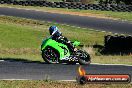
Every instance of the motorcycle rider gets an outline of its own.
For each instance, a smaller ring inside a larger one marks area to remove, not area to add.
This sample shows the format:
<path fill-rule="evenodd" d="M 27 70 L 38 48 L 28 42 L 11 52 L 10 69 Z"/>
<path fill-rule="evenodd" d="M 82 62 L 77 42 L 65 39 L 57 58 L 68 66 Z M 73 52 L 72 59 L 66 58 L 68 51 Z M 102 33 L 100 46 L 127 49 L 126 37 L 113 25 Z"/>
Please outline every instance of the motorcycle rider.
<path fill-rule="evenodd" d="M 62 36 L 62 34 L 56 26 L 53 26 L 49 27 L 50 36 L 51 35 L 52 35 L 51 38 L 56 41 L 60 43 L 62 43 L 66 45 L 67 45 L 67 46 L 72 53 L 73 53 L 77 50 L 71 42 L 72 41 L 69 41 L 66 37 Z"/>

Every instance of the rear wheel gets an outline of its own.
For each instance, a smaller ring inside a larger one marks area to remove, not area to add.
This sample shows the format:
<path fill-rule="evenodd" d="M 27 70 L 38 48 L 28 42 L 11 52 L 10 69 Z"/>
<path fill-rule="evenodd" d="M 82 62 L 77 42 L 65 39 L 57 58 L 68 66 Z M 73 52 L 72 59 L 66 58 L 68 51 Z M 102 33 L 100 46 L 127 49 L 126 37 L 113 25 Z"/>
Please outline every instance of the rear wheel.
<path fill-rule="evenodd" d="M 59 63 L 59 55 L 57 51 L 53 48 L 52 47 L 49 47 L 45 48 L 42 52 L 42 57 L 44 60 L 46 62 L 50 64 L 54 64 Z"/>
<path fill-rule="evenodd" d="M 81 50 L 79 50 L 76 52 L 76 56 L 78 57 L 79 64 L 82 65 L 89 65 L 91 62 L 91 58 L 89 54 L 85 51 Z"/>

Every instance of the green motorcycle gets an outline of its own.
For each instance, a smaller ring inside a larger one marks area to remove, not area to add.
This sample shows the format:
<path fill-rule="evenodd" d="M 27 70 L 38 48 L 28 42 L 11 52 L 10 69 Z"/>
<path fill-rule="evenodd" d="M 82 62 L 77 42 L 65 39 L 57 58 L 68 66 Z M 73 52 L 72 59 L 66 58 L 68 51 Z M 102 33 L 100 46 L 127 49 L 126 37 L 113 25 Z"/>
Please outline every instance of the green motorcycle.
<path fill-rule="evenodd" d="M 65 63 L 74 64 L 78 63 L 82 65 L 85 65 L 90 64 L 91 60 L 90 56 L 86 51 L 80 50 L 78 49 L 73 55 L 72 52 L 70 52 L 67 46 L 68 45 L 62 44 L 64 43 L 59 43 L 54 40 L 52 40 L 51 36 L 47 38 L 42 42 L 41 49 L 42 53 L 42 57 L 46 63 L 52 64 L 61 63 Z M 80 42 L 76 41 L 72 43 L 75 47 L 80 45 Z"/>

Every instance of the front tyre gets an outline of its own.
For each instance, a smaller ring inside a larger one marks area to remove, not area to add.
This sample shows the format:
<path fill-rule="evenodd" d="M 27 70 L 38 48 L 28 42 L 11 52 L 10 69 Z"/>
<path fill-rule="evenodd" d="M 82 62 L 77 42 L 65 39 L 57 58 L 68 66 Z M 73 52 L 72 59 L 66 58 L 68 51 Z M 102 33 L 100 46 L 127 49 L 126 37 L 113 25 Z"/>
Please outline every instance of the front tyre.
<path fill-rule="evenodd" d="M 57 51 L 55 49 L 51 47 L 49 47 L 45 48 L 42 52 L 42 57 L 46 63 L 50 64 L 54 64 L 59 63 L 59 55 Z"/>
<path fill-rule="evenodd" d="M 85 51 L 81 50 L 78 50 L 76 53 L 77 58 L 78 56 L 78 61 L 80 65 L 89 65 L 91 62 L 91 58 L 89 54 Z"/>

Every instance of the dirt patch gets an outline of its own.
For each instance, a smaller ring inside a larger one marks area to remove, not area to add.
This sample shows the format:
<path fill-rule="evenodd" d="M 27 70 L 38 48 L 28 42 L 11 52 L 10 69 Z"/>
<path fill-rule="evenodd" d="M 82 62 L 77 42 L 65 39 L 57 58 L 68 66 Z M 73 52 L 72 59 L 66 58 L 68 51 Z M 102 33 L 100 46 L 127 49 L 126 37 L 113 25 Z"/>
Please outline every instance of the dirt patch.
<path fill-rule="evenodd" d="M 100 14 L 86 13 L 77 12 L 73 12 L 59 11 L 58 13 L 58 10 L 54 11 L 50 12 L 52 11 L 44 11 L 47 12 L 53 13 L 66 14 L 73 15 L 82 16 L 93 17 L 100 18 L 109 19 L 113 19 L 118 20 L 116 18 L 108 17 L 107 17 L 104 15 Z"/>
<path fill-rule="evenodd" d="M 83 46 L 85 47 L 81 48 L 91 55 L 95 55 L 96 52 L 95 52 L 93 47 L 87 47 Z"/>

